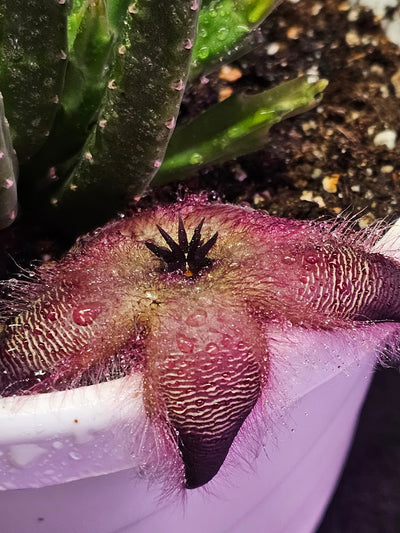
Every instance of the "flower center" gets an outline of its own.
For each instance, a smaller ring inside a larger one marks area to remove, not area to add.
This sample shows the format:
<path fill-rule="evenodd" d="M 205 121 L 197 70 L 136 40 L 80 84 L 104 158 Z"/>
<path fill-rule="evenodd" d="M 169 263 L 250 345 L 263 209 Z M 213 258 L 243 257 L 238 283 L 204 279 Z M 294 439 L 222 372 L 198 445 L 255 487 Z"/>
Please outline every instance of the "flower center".
<path fill-rule="evenodd" d="M 204 243 L 201 237 L 201 231 L 204 221 L 204 217 L 200 222 L 193 232 L 193 236 L 189 242 L 182 218 L 179 216 L 178 233 L 178 239 L 177 243 L 161 226 L 157 225 L 159 231 L 169 248 L 163 246 L 159 246 L 150 241 L 144 241 L 147 248 L 165 263 L 168 272 L 182 272 L 184 276 L 190 278 L 195 276 L 203 269 L 211 265 L 212 260 L 206 256 L 217 240 L 218 232 L 215 233 L 209 240 Z"/>

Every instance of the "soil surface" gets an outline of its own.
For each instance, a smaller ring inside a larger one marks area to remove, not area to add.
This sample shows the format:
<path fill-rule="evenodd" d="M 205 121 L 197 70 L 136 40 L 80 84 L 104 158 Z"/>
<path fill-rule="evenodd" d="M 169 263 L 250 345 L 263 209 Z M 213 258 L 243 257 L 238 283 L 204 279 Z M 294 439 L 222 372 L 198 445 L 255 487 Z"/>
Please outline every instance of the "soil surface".
<path fill-rule="evenodd" d="M 315 109 L 273 127 L 264 150 L 218 167 L 204 169 L 183 184 L 172 184 L 148 193 L 132 209 L 142 208 L 157 202 L 173 201 L 185 194 L 207 191 L 211 197 L 265 209 L 274 215 L 296 218 L 332 217 L 342 213 L 359 215 L 358 224 L 362 228 L 381 218 L 392 220 L 400 216 L 400 131 L 400 50 L 388 41 L 372 13 L 352 7 L 344 0 L 287 0 L 266 20 L 257 36 L 257 48 L 234 64 L 235 74 L 215 73 L 195 84 L 185 98 L 181 116 L 183 120 L 233 91 L 249 87 L 252 91 L 269 87 L 302 74 L 318 75 L 330 81 L 323 100 Z M 381 371 L 372 388 L 349 464 L 337 493 L 319 533 L 400 532 L 400 428 L 398 409 L 400 402 L 400 377 L 392 371 Z M 33 260 L 46 260 L 59 256 L 67 245 L 32 224 L 27 228 L 22 221 L 0 235 L 0 275 L 16 270 L 15 263 L 26 266 Z"/>
<path fill-rule="evenodd" d="M 398 217 L 400 213 L 399 197 L 400 187 L 400 141 L 393 148 L 380 144 L 383 131 L 396 136 L 399 131 L 400 117 L 400 49 L 388 41 L 373 13 L 364 11 L 337 0 L 301 0 L 297 2 L 284 2 L 264 23 L 260 38 L 263 42 L 250 54 L 235 64 L 244 75 L 233 83 L 221 80 L 218 74 L 211 76 L 193 89 L 185 103 L 193 115 L 199 107 L 193 101 L 215 101 L 228 85 L 235 90 L 247 87 L 262 89 L 303 74 L 315 74 L 330 80 L 322 102 L 316 109 L 272 127 L 265 149 L 225 165 L 222 170 L 205 170 L 187 183 L 190 191 L 201 189 L 214 190 L 218 196 L 229 201 L 244 201 L 257 208 L 264 208 L 274 215 L 298 218 L 316 218 L 322 215 L 335 215 L 344 212 L 361 215 L 359 225 L 364 227 L 377 219 Z"/>

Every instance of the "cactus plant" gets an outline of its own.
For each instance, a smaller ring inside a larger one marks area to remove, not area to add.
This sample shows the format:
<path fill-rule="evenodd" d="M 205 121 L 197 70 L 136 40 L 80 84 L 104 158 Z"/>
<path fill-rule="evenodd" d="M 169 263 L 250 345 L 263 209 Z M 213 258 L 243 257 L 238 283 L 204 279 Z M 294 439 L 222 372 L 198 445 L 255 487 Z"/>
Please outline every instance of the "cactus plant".
<path fill-rule="evenodd" d="M 161 2 L 154 0 L 52 0 L 45 4 L 4 1 L 0 7 L 0 89 L 4 97 L 3 131 L 5 120 L 9 120 L 11 136 L 4 137 L 6 162 L 1 175 L 4 182 L 14 184 L 0 196 L 0 209 L 3 227 L 12 222 L 16 212 L 15 184 L 16 164 L 10 163 L 15 149 L 19 165 L 19 197 L 23 212 L 77 234 L 105 221 L 124 208 L 128 199 L 141 194 L 160 170 L 159 183 L 183 177 L 205 163 L 225 160 L 258 148 L 271 125 L 285 117 L 308 108 L 317 102 L 326 82 L 304 78 L 253 97 L 236 96 L 208 111 L 207 115 L 173 133 L 187 78 L 193 79 L 246 50 L 253 31 L 278 2 L 271 0 L 207 0 L 202 8 L 197 0 Z M 163 169 L 162 160 L 172 133 L 171 149 Z M 193 130 L 198 130 L 200 138 L 193 135 Z M 192 141 L 192 147 L 187 144 L 188 136 Z M 196 33 L 198 15 L 198 38 Z"/>

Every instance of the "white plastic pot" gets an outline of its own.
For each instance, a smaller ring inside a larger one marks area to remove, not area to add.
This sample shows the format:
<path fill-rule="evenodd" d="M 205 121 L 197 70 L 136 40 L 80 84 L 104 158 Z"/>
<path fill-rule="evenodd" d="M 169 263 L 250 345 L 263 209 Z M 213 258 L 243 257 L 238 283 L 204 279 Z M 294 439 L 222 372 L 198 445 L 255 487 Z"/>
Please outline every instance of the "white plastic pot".
<path fill-rule="evenodd" d="M 172 495 L 162 500 L 159 486 L 140 477 L 132 447 L 131 421 L 143 415 L 139 377 L 124 379 L 96 386 L 26 398 L 6 398 L 0 402 L 0 487 L 6 490 L 0 494 L 0 530 L 8 533 L 43 532 L 162 532 L 190 531 L 231 532 L 259 531 L 308 533 L 315 528 L 330 498 L 350 444 L 358 414 L 370 380 L 376 356 L 373 335 L 365 334 L 361 342 L 349 335 L 336 342 L 329 333 L 319 334 L 319 350 L 315 346 L 315 338 L 308 337 L 296 354 L 296 361 L 289 361 L 293 354 L 292 339 L 287 338 L 280 350 L 280 368 L 272 368 L 273 381 L 285 389 L 267 427 L 265 443 L 250 471 L 239 464 L 235 469 L 227 462 L 216 477 L 210 492 L 200 489 L 188 492 L 186 504 Z"/>
<path fill-rule="evenodd" d="M 143 477 L 135 451 L 140 439 L 136 422 L 144 417 L 140 376 L 136 375 L 111 382 L 66 392 L 0 399 L 0 531 L 8 533 L 59 533 L 164 532 L 218 533 L 229 532 L 310 533 L 317 527 L 334 489 L 352 439 L 358 415 L 370 381 L 378 350 L 396 326 L 381 324 L 339 334 L 328 332 L 277 331 L 272 351 L 278 355 L 271 359 L 269 387 L 264 396 L 267 419 L 260 431 L 264 441 L 256 458 L 246 447 L 249 438 L 240 439 L 240 453 L 251 464 L 235 463 L 237 455 L 231 454 L 208 488 L 186 491 L 186 499 L 174 493 L 164 496 L 162 486 Z M 379 250 L 395 256 L 399 247 L 396 243 L 398 227 L 394 227 L 380 244 Z M 251 432 L 245 424 L 241 433 Z"/>

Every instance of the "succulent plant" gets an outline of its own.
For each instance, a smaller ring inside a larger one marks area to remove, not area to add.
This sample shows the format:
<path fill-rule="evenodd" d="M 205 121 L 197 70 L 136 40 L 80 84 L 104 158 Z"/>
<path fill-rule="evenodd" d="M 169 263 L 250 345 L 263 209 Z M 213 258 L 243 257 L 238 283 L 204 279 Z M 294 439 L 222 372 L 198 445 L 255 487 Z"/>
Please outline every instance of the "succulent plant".
<path fill-rule="evenodd" d="M 39 393 L 102 382 L 135 372 L 143 375 L 143 396 L 147 420 L 184 464 L 184 487 L 194 488 L 205 484 L 218 472 L 239 430 L 248 417 L 271 400 L 263 393 L 268 387 L 270 364 L 275 356 L 273 342 L 277 334 L 284 338 L 297 330 L 314 333 L 332 331 L 339 340 L 345 332 L 362 339 L 363 332 L 374 324 L 378 346 L 389 322 L 400 320 L 399 294 L 400 268 L 396 262 L 372 250 L 377 233 L 352 233 L 346 224 L 295 221 L 276 218 L 259 211 L 230 205 L 205 203 L 201 198 L 191 198 L 180 204 L 148 210 L 134 216 L 112 222 L 81 239 L 60 262 L 39 268 L 33 280 L 5 283 L 9 293 L 3 314 L 10 316 L 3 326 L 0 353 L 0 391 L 2 395 Z"/>
<path fill-rule="evenodd" d="M 0 88 L 5 104 L 0 106 L 0 183 L 0 222 L 3 228 L 14 220 L 17 210 L 16 180 L 19 173 L 19 199 L 22 211 L 71 233 L 78 234 L 108 220 L 124 209 L 128 199 L 141 194 L 151 182 L 158 184 L 184 177 L 204 164 L 223 161 L 263 146 L 269 126 L 285 117 L 315 105 L 326 82 L 301 78 L 252 96 L 236 95 L 173 132 L 187 78 L 191 79 L 246 51 L 251 43 L 253 32 L 278 2 L 274 0 L 206 0 L 201 7 L 197 0 L 70 0 L 51 0 L 44 2 L 4 1 L 0 7 Z M 164 164 L 163 159 L 170 137 L 171 141 Z"/>

